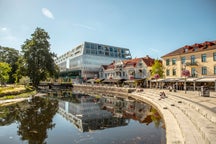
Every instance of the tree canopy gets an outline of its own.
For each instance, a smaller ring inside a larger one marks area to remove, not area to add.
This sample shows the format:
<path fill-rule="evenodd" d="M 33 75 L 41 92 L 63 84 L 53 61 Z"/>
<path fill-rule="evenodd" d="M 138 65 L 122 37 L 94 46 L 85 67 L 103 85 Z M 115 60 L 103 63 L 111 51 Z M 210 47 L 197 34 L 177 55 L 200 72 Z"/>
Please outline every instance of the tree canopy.
<path fill-rule="evenodd" d="M 16 72 L 17 68 L 17 64 L 16 63 L 19 57 L 19 51 L 13 48 L 5 47 L 0 46 L 0 62 L 5 62 L 9 64 L 10 64 L 11 68 L 11 71 L 9 73 L 9 77 L 8 82 L 10 83 L 14 83 L 15 81 L 14 75 L 12 75 Z"/>
<path fill-rule="evenodd" d="M 162 78 L 163 76 L 164 71 L 163 68 L 162 64 L 160 60 L 155 60 L 153 65 L 152 66 L 152 70 L 151 75 L 158 78 Z"/>
<path fill-rule="evenodd" d="M 48 34 L 45 30 L 37 27 L 33 34 L 31 34 L 31 38 L 26 40 L 22 46 L 23 60 L 22 60 L 24 63 L 22 68 L 24 67 L 26 70 L 26 75 L 29 76 L 30 79 L 33 85 L 33 86 L 37 86 L 41 80 L 45 80 L 48 77 L 50 77 L 56 74 L 56 67 L 54 61 L 55 54 L 50 52 L 50 44 L 48 40 L 50 39 L 49 35 Z"/>
<path fill-rule="evenodd" d="M 11 68 L 9 64 L 4 62 L 0 62 L 0 81 L 1 85 L 8 81 L 9 79 L 9 73 L 11 70 Z"/>

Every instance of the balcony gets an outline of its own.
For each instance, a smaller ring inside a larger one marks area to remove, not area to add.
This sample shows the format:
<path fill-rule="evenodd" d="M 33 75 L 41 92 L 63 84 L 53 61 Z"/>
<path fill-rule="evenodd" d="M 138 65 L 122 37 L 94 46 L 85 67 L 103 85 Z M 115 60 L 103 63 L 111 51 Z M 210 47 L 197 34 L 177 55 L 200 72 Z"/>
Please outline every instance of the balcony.
<path fill-rule="evenodd" d="M 190 67 L 197 66 L 198 66 L 198 62 L 194 61 L 196 62 L 188 62 L 187 61 L 186 66 L 192 66 Z"/>

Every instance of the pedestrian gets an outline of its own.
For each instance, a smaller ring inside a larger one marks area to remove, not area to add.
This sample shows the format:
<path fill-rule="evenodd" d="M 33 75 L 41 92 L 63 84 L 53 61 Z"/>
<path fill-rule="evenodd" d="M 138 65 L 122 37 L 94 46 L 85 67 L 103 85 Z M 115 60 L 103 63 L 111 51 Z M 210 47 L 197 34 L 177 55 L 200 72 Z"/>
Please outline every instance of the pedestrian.
<path fill-rule="evenodd" d="M 166 98 L 167 98 L 167 97 L 164 91 L 162 92 L 160 92 L 160 96 L 159 100 Z"/>

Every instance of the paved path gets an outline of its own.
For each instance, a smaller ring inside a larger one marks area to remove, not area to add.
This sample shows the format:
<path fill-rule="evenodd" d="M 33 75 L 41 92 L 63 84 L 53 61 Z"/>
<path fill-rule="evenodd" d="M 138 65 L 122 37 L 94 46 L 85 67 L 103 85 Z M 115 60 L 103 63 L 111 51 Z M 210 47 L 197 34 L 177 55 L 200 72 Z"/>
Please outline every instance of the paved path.
<path fill-rule="evenodd" d="M 29 98 L 29 97 L 25 98 L 18 98 L 12 99 L 0 100 L 0 105 L 3 104 L 9 104 L 15 102 L 20 102 L 26 100 L 30 99 Z M 38 93 L 33 96 L 44 96 L 47 94 L 43 93 Z"/>
<path fill-rule="evenodd" d="M 140 100 L 143 100 L 152 104 L 157 108 L 162 115 L 164 119 L 166 127 L 166 132 L 167 144 L 181 144 L 185 143 L 192 144 L 216 144 L 216 93 L 210 93 L 210 97 L 201 97 L 199 92 L 187 92 L 186 95 L 184 91 L 170 92 L 166 90 L 152 89 L 145 89 L 144 92 L 136 92 L 132 93 L 134 97 Z M 167 98 L 159 100 L 160 98 L 159 93 L 163 90 L 166 94 Z"/>

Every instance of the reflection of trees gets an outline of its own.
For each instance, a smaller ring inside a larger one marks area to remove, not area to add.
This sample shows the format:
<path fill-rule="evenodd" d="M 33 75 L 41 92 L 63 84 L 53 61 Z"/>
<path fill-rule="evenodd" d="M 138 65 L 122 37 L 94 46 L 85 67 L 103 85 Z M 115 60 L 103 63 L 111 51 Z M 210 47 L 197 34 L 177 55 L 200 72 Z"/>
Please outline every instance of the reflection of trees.
<path fill-rule="evenodd" d="M 162 119 L 158 112 L 157 111 L 157 110 L 152 107 L 149 114 L 148 115 L 145 120 L 145 123 L 148 124 L 152 122 L 154 122 L 156 128 L 157 126 L 157 129 L 160 125 L 162 121 Z"/>
<path fill-rule="evenodd" d="M 153 122 L 157 128 L 163 123 L 162 119 L 157 110 L 155 109 L 151 106 L 145 103 L 132 100 L 118 99 L 120 98 L 110 97 L 102 97 L 100 101 L 100 106 L 102 109 L 106 109 L 108 111 L 112 112 L 114 116 L 121 116 L 126 119 L 131 119 L 136 120 L 147 125 Z"/>
<path fill-rule="evenodd" d="M 15 105 L 10 105 L 12 106 L 4 106 L 0 107 L 0 126 L 8 125 L 14 122 L 16 118 L 17 114 L 16 115 L 17 111 L 15 107 Z"/>
<path fill-rule="evenodd" d="M 52 119 L 53 117 L 56 113 L 58 109 L 58 103 L 56 100 L 42 99 L 44 98 L 35 97 L 29 102 L 29 106 L 25 111 L 21 111 L 19 114 L 18 120 L 19 122 L 18 131 L 18 135 L 21 135 L 21 139 L 24 140 L 28 140 L 29 142 L 29 144 L 34 143 L 41 144 L 46 142 L 43 141 L 47 138 L 47 134 L 46 130 L 48 129 L 51 129 L 56 125 L 52 123 Z"/>

